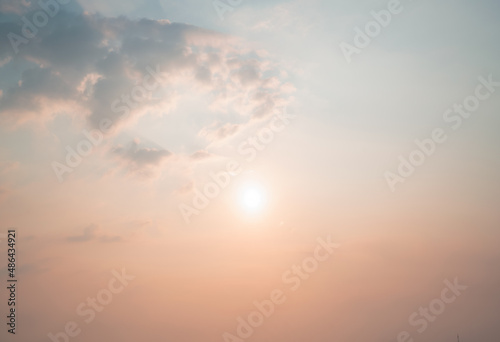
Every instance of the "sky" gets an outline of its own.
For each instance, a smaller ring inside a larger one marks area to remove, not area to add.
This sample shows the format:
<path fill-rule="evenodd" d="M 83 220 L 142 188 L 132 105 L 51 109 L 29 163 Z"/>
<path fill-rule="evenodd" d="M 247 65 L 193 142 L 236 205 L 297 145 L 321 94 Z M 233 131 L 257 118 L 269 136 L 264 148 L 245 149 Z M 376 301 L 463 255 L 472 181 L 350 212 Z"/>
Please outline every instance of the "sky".
<path fill-rule="evenodd" d="M 500 2 L 491 0 L 438 2 L 402 0 L 345 1 L 179 0 L 0 0 L 0 285 L 1 341 L 62 342 L 74 341 L 281 342 L 389 342 L 448 341 L 498 341 L 500 238 L 500 134 L 500 42 Z M 9 290 L 9 258 L 15 258 L 16 291 Z"/>

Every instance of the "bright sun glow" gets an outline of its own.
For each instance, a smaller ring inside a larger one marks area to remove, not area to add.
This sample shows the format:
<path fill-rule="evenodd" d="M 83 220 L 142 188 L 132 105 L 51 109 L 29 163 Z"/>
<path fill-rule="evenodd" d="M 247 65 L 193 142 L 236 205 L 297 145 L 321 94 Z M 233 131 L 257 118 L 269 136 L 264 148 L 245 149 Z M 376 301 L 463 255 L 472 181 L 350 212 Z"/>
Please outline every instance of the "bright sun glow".
<path fill-rule="evenodd" d="M 265 202 L 265 198 L 263 189 L 257 184 L 247 184 L 241 188 L 240 199 L 241 204 L 245 210 L 252 212 L 260 211 L 263 207 Z"/>

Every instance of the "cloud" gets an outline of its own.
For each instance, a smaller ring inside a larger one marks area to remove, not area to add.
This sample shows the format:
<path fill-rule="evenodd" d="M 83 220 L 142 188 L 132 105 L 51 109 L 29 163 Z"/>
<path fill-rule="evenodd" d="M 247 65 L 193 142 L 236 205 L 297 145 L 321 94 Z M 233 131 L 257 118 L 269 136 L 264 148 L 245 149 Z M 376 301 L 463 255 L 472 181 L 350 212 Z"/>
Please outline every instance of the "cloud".
<path fill-rule="evenodd" d="M 93 240 L 97 237 L 97 234 L 98 226 L 94 224 L 92 224 L 84 228 L 83 233 L 83 234 L 75 236 L 71 236 L 67 238 L 68 241 L 75 242 L 85 242 Z"/>
<path fill-rule="evenodd" d="M 215 122 L 208 126 L 203 128 L 199 133 L 199 137 L 204 137 L 211 142 L 215 142 L 223 140 L 231 137 L 235 135 L 241 128 L 241 124 L 226 123 L 221 126 L 219 122 Z"/>
<path fill-rule="evenodd" d="M 241 84 L 245 87 L 259 83 L 261 79 L 261 75 L 256 67 L 251 65 L 246 65 L 239 69 L 236 73 L 236 77 Z"/>
<path fill-rule="evenodd" d="M 185 184 L 176 190 L 175 193 L 178 195 L 185 195 L 191 193 L 194 189 L 194 183 L 193 181 L 189 181 L 189 182 Z"/>
<path fill-rule="evenodd" d="M 25 0 L 0 0 L 0 12 L 7 14 L 21 14 L 27 10 L 27 9 L 30 5 L 30 3 Z"/>
<path fill-rule="evenodd" d="M 132 142 L 129 148 L 125 148 L 121 146 L 115 148 L 112 152 L 119 157 L 119 159 L 123 162 L 130 173 L 146 178 L 153 178 L 159 174 L 161 167 L 166 160 L 173 155 L 170 151 L 164 149 L 148 148 L 139 148 L 140 141 L 136 139 L 132 141 Z"/>
<path fill-rule="evenodd" d="M 17 16 L 9 15 L 0 24 L 0 70 L 14 66 L 21 71 L 18 78 L 11 75 L 2 81 L 0 103 L 0 122 L 16 125 L 32 121 L 47 121 L 60 114 L 67 114 L 85 119 L 91 128 L 99 128 L 104 119 L 111 120 L 116 128 L 135 122 L 140 116 L 150 113 L 165 115 L 175 109 L 177 98 L 187 93 L 176 90 L 188 88 L 210 95 L 209 109 L 214 112 L 234 112 L 244 116 L 264 117 L 288 100 L 281 87 L 285 82 L 278 77 L 277 66 L 261 51 L 257 52 L 247 48 L 243 42 L 231 36 L 189 25 L 162 20 L 132 20 L 124 17 L 110 18 L 96 14 L 67 12 L 62 5 L 60 11 L 25 44 L 19 44 L 17 55 L 7 37 L 8 32 L 21 35 L 22 20 Z M 220 139 L 233 134 L 240 128 L 225 121 L 213 138 Z M 36 9 L 32 5 L 25 17 L 30 18 Z M 2 3 L 14 11 L 15 2 Z"/>
<path fill-rule="evenodd" d="M 124 17 L 108 17 L 76 10 L 66 11 L 67 6 L 60 6 L 60 11 L 25 44 L 20 43 L 17 54 L 6 36 L 10 33 L 21 35 L 22 19 L 12 11 L 0 21 L 0 123 L 8 128 L 35 123 L 32 127 L 51 127 L 47 123 L 62 115 L 70 116 L 70 120 L 61 120 L 67 127 L 68 132 L 79 131 L 84 128 L 102 129 L 104 122 L 112 122 L 113 129 L 105 133 L 105 150 L 112 146 L 111 153 L 98 155 L 118 167 L 108 169 L 107 175 L 116 175 L 116 170 L 143 180 L 155 180 L 162 174 L 166 161 L 179 161 L 179 169 L 187 158 L 173 158 L 182 154 L 183 146 L 199 146 L 201 140 L 200 150 L 187 157 L 193 166 L 214 156 L 205 151 L 213 143 L 223 144 L 257 120 L 266 120 L 291 101 L 288 73 L 266 51 L 250 49 L 250 44 L 232 36 L 190 25 L 163 20 L 140 19 L 134 20 Z M 134 124 L 150 124 L 149 117 L 153 117 L 161 124 L 171 120 L 165 116 L 175 114 L 175 124 L 181 127 L 172 145 L 165 148 L 167 139 L 153 146 L 139 146 L 138 140 L 121 146 L 120 134 L 126 129 L 135 137 Z M 179 105 L 199 97 L 207 112 L 208 120 L 195 120 L 197 108 L 185 110 Z M 25 18 L 32 18 L 35 11 L 41 10 L 36 6 L 20 7 Z"/>
<path fill-rule="evenodd" d="M 209 159 L 214 156 L 214 155 L 205 150 L 201 150 L 191 154 L 190 159 L 195 161 L 199 161 Z"/>
<path fill-rule="evenodd" d="M 20 52 L 16 55 L 7 37 L 9 31 L 20 35 L 20 18 L 0 23 L 0 35 L 1 39 L 0 60 L 5 66 L 23 60 L 31 62 L 18 80 L 13 80 L 5 91 L 0 106 L 4 121 L 7 117 L 14 121 L 45 119 L 61 111 L 74 112 L 87 117 L 90 124 L 97 128 L 100 121 L 105 118 L 120 122 L 124 120 L 123 110 L 111 109 L 113 102 L 126 103 L 122 96 L 130 96 L 133 89 L 142 83 L 147 74 L 147 68 L 157 69 L 167 76 L 166 85 L 174 87 L 182 83 L 197 83 L 215 94 L 241 92 L 243 88 L 262 86 L 265 81 L 264 73 L 269 63 L 246 57 L 248 51 L 238 46 L 239 42 L 232 37 L 186 24 L 172 23 L 167 20 L 132 20 L 125 18 L 109 18 L 87 13 L 78 14 L 66 12 L 62 9 L 46 26 L 39 29 L 35 37 L 17 47 Z M 144 99 L 128 106 L 129 117 L 139 116 L 148 111 L 169 108 L 170 99 L 151 94 Z M 87 83 L 82 94 L 82 82 L 97 74 L 93 82 Z"/>
<path fill-rule="evenodd" d="M 0 162 L 0 175 L 4 175 L 8 173 L 10 173 L 19 169 L 20 163 L 16 161 L 9 161 L 7 162 Z"/>
<path fill-rule="evenodd" d="M 39 68 L 37 69 L 29 69 L 24 72 L 18 86 L 7 89 L 3 94 L 0 103 L 0 117 L 9 122 L 23 122 L 36 119 L 40 117 L 49 117 L 63 111 L 70 111 L 73 106 L 78 103 L 74 100 L 76 94 L 65 80 L 53 70 Z"/>
<path fill-rule="evenodd" d="M 247 7 L 243 10 L 241 10 L 228 18 L 230 23 L 244 29 L 259 33 L 267 34 L 271 32 L 279 31 L 283 34 L 279 37 L 289 37 L 296 40 L 299 37 L 304 37 L 311 33 L 311 30 L 323 23 L 325 19 L 317 9 L 318 0 L 296 0 L 282 3 L 270 4 L 264 8 L 257 8 Z"/>
<path fill-rule="evenodd" d="M 10 192 L 7 188 L 0 186 L 0 202 L 1 202 L 5 201 L 8 196 Z"/>
<path fill-rule="evenodd" d="M 122 240 L 121 236 L 114 235 L 116 236 L 110 236 L 100 233 L 100 227 L 95 224 L 91 224 L 84 228 L 82 235 L 71 236 L 67 238 L 67 241 L 74 242 L 87 242 L 91 241 L 110 242 L 117 242 Z"/>

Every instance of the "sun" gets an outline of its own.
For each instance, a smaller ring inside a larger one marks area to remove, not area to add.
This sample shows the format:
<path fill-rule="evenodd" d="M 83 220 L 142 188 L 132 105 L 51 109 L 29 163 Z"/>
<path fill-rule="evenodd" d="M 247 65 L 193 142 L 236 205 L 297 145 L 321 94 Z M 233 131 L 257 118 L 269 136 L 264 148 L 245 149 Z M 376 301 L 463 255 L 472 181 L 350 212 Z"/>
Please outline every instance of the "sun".
<path fill-rule="evenodd" d="M 257 189 L 255 188 L 250 188 L 245 190 L 242 196 L 242 201 L 245 208 L 252 210 L 258 209 L 262 205 L 263 199 L 262 193 Z"/>
<path fill-rule="evenodd" d="M 243 184 L 240 190 L 239 200 L 240 204 L 244 210 L 250 213 L 254 213 L 262 211 L 265 205 L 265 192 L 263 188 L 260 184 L 255 182 Z"/>

